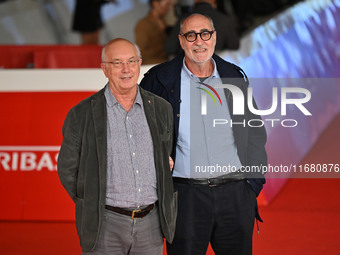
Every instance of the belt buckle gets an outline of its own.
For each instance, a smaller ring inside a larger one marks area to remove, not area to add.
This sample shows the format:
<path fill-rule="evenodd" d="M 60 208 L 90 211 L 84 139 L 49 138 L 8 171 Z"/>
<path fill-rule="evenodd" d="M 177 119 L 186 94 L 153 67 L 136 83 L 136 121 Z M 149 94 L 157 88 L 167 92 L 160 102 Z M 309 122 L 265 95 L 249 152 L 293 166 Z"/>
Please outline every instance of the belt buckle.
<path fill-rule="evenodd" d="M 216 187 L 217 185 L 218 184 L 213 184 L 211 183 L 211 179 L 208 179 L 208 186 L 211 187 Z"/>
<path fill-rule="evenodd" d="M 133 210 L 132 213 L 131 218 L 133 219 L 137 219 L 135 217 L 135 213 L 143 211 L 140 209 L 136 209 L 138 210 Z"/>

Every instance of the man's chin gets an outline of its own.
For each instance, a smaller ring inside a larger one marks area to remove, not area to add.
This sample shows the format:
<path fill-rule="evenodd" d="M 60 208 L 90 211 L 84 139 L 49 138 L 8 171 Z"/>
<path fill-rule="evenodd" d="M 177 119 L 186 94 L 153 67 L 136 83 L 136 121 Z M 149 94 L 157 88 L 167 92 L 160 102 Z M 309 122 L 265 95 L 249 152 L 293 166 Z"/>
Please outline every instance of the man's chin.
<path fill-rule="evenodd" d="M 199 58 L 194 58 L 194 62 L 197 63 L 205 63 L 209 61 L 211 59 L 206 57 L 205 58 L 201 57 Z"/>

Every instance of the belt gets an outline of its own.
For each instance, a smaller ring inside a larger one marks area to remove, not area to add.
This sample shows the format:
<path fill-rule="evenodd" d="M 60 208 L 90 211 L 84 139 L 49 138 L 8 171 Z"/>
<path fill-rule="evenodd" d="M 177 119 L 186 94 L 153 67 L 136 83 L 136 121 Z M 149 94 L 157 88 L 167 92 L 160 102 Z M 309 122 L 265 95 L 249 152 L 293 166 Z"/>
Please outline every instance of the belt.
<path fill-rule="evenodd" d="M 146 208 L 133 210 L 128 210 L 123 208 L 110 206 L 111 205 L 105 205 L 105 209 L 121 214 L 129 216 L 131 216 L 132 219 L 141 218 L 145 217 L 158 203 L 158 201 L 156 201 L 156 202 L 147 206 Z"/>
<path fill-rule="evenodd" d="M 189 178 L 173 177 L 173 182 L 177 183 L 181 183 L 195 185 L 200 185 L 205 186 L 214 187 L 227 183 L 231 182 L 244 180 L 246 179 L 244 174 L 242 173 L 236 172 L 238 173 L 234 173 L 221 176 L 213 178 L 207 178 L 203 179 L 199 178 L 192 179 L 194 178 Z"/>

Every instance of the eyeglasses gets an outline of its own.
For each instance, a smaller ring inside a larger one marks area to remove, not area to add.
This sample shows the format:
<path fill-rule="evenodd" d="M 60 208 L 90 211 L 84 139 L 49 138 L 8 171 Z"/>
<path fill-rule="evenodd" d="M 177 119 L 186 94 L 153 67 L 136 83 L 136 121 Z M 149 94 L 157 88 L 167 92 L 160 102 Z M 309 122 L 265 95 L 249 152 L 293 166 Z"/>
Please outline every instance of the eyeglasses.
<path fill-rule="evenodd" d="M 188 32 L 184 34 L 180 34 L 185 37 L 187 41 L 192 42 L 193 42 L 197 39 L 197 35 L 200 35 L 200 37 L 203 41 L 207 41 L 211 39 L 212 35 L 215 31 L 216 30 L 211 30 L 213 31 L 205 31 L 198 33 L 192 32 Z"/>
<path fill-rule="evenodd" d="M 114 68 L 122 68 L 123 66 L 123 64 L 127 64 L 130 67 L 135 67 L 136 65 L 139 61 L 139 59 L 135 60 L 137 59 L 131 59 L 125 62 L 119 60 L 111 61 L 104 61 L 101 63 L 108 63 L 112 64 Z"/>

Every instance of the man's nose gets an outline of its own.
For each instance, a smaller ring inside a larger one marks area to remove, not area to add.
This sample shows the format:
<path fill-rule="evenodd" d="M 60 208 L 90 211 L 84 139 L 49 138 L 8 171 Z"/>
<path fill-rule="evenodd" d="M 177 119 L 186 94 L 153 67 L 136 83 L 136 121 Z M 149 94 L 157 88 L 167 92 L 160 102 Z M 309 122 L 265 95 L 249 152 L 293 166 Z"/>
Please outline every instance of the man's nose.
<path fill-rule="evenodd" d="M 204 42 L 201 38 L 200 34 L 199 36 L 198 34 L 197 37 L 195 41 L 195 44 L 200 45 Z"/>
<path fill-rule="evenodd" d="M 130 66 L 129 66 L 128 62 L 122 62 L 122 71 L 129 71 L 130 70 Z"/>

